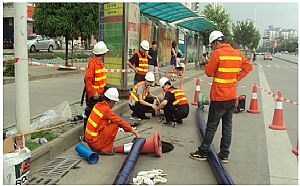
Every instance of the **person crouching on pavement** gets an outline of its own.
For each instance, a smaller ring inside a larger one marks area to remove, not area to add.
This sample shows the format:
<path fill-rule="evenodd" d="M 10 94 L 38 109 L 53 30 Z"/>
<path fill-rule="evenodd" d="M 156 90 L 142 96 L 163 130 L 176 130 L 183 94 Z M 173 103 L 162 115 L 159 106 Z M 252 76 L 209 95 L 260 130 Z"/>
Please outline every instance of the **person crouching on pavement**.
<path fill-rule="evenodd" d="M 171 83 L 169 79 L 165 77 L 162 77 L 159 82 L 162 88 L 165 93 L 165 95 L 164 99 L 157 108 L 156 110 L 159 110 L 163 108 L 166 121 L 164 124 L 174 124 L 175 122 L 182 125 L 182 119 L 186 118 L 188 116 L 189 112 L 189 106 L 187 98 L 183 90 L 171 86 Z"/>
<path fill-rule="evenodd" d="M 130 94 L 129 99 L 129 103 L 130 109 L 134 112 L 130 115 L 134 118 L 146 119 L 150 119 L 151 118 L 147 116 L 144 114 L 151 111 L 153 116 L 155 113 L 155 109 L 157 108 L 156 104 L 159 103 L 159 99 L 155 96 L 150 94 L 150 86 L 154 83 L 155 79 L 155 77 L 153 73 L 148 71 L 145 77 L 145 81 L 142 81 L 136 84 Z"/>
<path fill-rule="evenodd" d="M 89 146 L 93 151 L 97 152 L 102 155 L 114 155 L 113 151 L 113 145 L 116 135 L 118 131 L 119 127 L 123 128 L 125 132 L 129 132 L 133 133 L 137 137 L 139 137 L 139 133 L 135 130 L 126 122 L 116 115 L 112 110 L 113 107 L 118 100 L 119 102 L 119 94 L 117 88 L 109 88 L 104 94 L 104 100 L 96 104 L 93 109 L 88 119 L 85 132 L 85 139 Z"/>

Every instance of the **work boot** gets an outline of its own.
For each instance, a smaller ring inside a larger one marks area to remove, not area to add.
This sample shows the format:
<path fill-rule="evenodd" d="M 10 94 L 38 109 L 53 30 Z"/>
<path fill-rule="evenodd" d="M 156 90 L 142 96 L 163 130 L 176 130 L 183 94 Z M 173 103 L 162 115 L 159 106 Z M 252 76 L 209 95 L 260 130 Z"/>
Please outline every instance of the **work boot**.
<path fill-rule="evenodd" d="M 143 120 L 144 119 L 149 119 L 151 118 L 145 115 L 141 115 L 143 116 L 136 116 L 139 118 Z"/>
<path fill-rule="evenodd" d="M 219 159 L 223 162 L 222 163 L 226 164 L 224 163 L 228 163 L 229 160 L 228 155 L 224 155 L 224 154 L 220 152 L 218 155 Z"/>
<path fill-rule="evenodd" d="M 172 122 L 167 121 L 163 123 L 163 124 L 167 126 L 171 126 L 175 128 L 177 124 L 176 122 Z"/>

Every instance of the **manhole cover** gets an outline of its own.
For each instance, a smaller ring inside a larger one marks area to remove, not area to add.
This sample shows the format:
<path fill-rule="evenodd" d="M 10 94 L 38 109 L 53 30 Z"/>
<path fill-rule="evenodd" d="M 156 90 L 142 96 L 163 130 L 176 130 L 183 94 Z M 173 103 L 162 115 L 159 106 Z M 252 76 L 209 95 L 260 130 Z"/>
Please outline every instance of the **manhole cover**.
<path fill-rule="evenodd" d="M 48 185 L 54 184 L 59 181 L 60 178 L 62 177 L 74 167 L 82 160 L 78 159 L 61 157 L 58 157 L 54 159 L 37 171 L 29 175 L 29 184 Z"/>

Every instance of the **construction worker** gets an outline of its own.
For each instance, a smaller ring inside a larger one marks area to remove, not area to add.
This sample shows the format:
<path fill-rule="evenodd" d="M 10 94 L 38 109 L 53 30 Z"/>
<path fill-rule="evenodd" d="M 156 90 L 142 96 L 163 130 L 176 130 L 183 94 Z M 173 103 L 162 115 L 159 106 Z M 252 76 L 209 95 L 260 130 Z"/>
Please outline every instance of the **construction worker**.
<path fill-rule="evenodd" d="M 146 116 L 145 113 L 150 112 L 154 115 L 155 115 L 155 109 L 158 107 L 155 105 L 159 103 L 159 99 L 155 96 L 150 94 L 150 86 L 154 83 L 155 79 L 155 77 L 153 73 L 148 71 L 145 77 L 145 81 L 142 81 L 136 84 L 130 94 L 129 99 L 129 103 L 130 109 L 134 112 L 130 115 L 134 118 L 146 119 L 150 119 L 150 117 Z"/>
<path fill-rule="evenodd" d="M 162 77 L 159 82 L 161 87 L 165 93 L 165 95 L 164 99 L 157 108 L 156 110 L 159 110 L 163 108 L 166 121 L 164 124 L 171 125 L 182 124 L 182 119 L 186 118 L 188 116 L 189 112 L 189 106 L 187 98 L 183 90 L 176 88 L 174 88 L 171 84 L 170 80 L 166 77 Z"/>
<path fill-rule="evenodd" d="M 189 156 L 194 159 L 206 161 L 208 152 L 221 118 L 222 118 L 222 135 L 220 147 L 220 152 L 218 155 L 219 159 L 224 163 L 228 162 L 229 149 L 231 144 L 232 132 L 232 118 L 237 95 L 236 91 L 238 82 L 243 78 L 254 68 L 247 58 L 244 57 L 239 50 L 232 48 L 230 44 L 225 43 L 225 38 L 221 31 L 213 31 L 209 37 L 209 42 L 213 50 L 208 63 L 204 68 L 205 74 L 209 77 L 213 77 L 213 82 L 211 87 L 210 96 L 211 103 L 209 109 L 208 119 L 206 127 L 204 139 L 196 152 L 192 152 Z"/>
<path fill-rule="evenodd" d="M 138 83 L 138 82 L 145 81 L 145 76 L 148 71 L 148 56 L 147 52 L 149 49 L 149 43 L 147 40 L 143 40 L 140 44 L 140 48 L 139 51 L 135 52 L 132 57 L 131 57 L 127 63 L 131 69 L 132 68 L 135 72 L 134 83 L 134 85 Z"/>
<path fill-rule="evenodd" d="M 89 146 L 93 151 L 97 152 L 102 155 L 115 155 L 112 151 L 114 141 L 119 128 L 119 127 L 123 128 L 125 132 L 129 132 L 133 133 L 137 137 L 139 137 L 139 133 L 135 130 L 126 122 L 117 116 L 112 110 L 113 107 L 118 100 L 119 102 L 119 94 L 117 88 L 109 88 L 104 94 L 103 101 L 97 103 L 94 107 L 88 119 L 85 132 L 85 139 Z"/>
<path fill-rule="evenodd" d="M 106 83 L 107 81 L 104 64 L 104 58 L 105 54 L 109 51 L 106 45 L 103 41 L 99 41 L 99 42 L 95 44 L 93 51 L 94 56 L 89 60 L 86 69 L 84 80 L 85 84 L 86 98 L 86 103 L 85 114 L 86 118 L 84 120 L 84 131 L 86 127 L 87 120 L 93 108 L 96 103 L 102 100 L 102 95 L 106 87 Z"/>

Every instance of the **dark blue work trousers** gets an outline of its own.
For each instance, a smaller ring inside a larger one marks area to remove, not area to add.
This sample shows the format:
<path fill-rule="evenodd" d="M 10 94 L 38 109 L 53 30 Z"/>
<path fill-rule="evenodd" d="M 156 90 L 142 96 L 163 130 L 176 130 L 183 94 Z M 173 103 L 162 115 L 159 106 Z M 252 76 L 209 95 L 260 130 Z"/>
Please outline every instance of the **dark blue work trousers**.
<path fill-rule="evenodd" d="M 230 100 L 228 101 L 212 101 L 210 104 L 207 124 L 205 132 L 205 136 L 201 145 L 198 149 L 202 152 L 206 154 L 209 152 L 209 148 L 213 140 L 216 131 L 220 122 L 220 119 L 222 119 L 222 136 L 220 146 L 220 151 L 223 155 L 228 156 L 229 154 L 229 149 L 231 144 L 232 132 L 232 118 L 235 104 L 236 100 Z"/>

